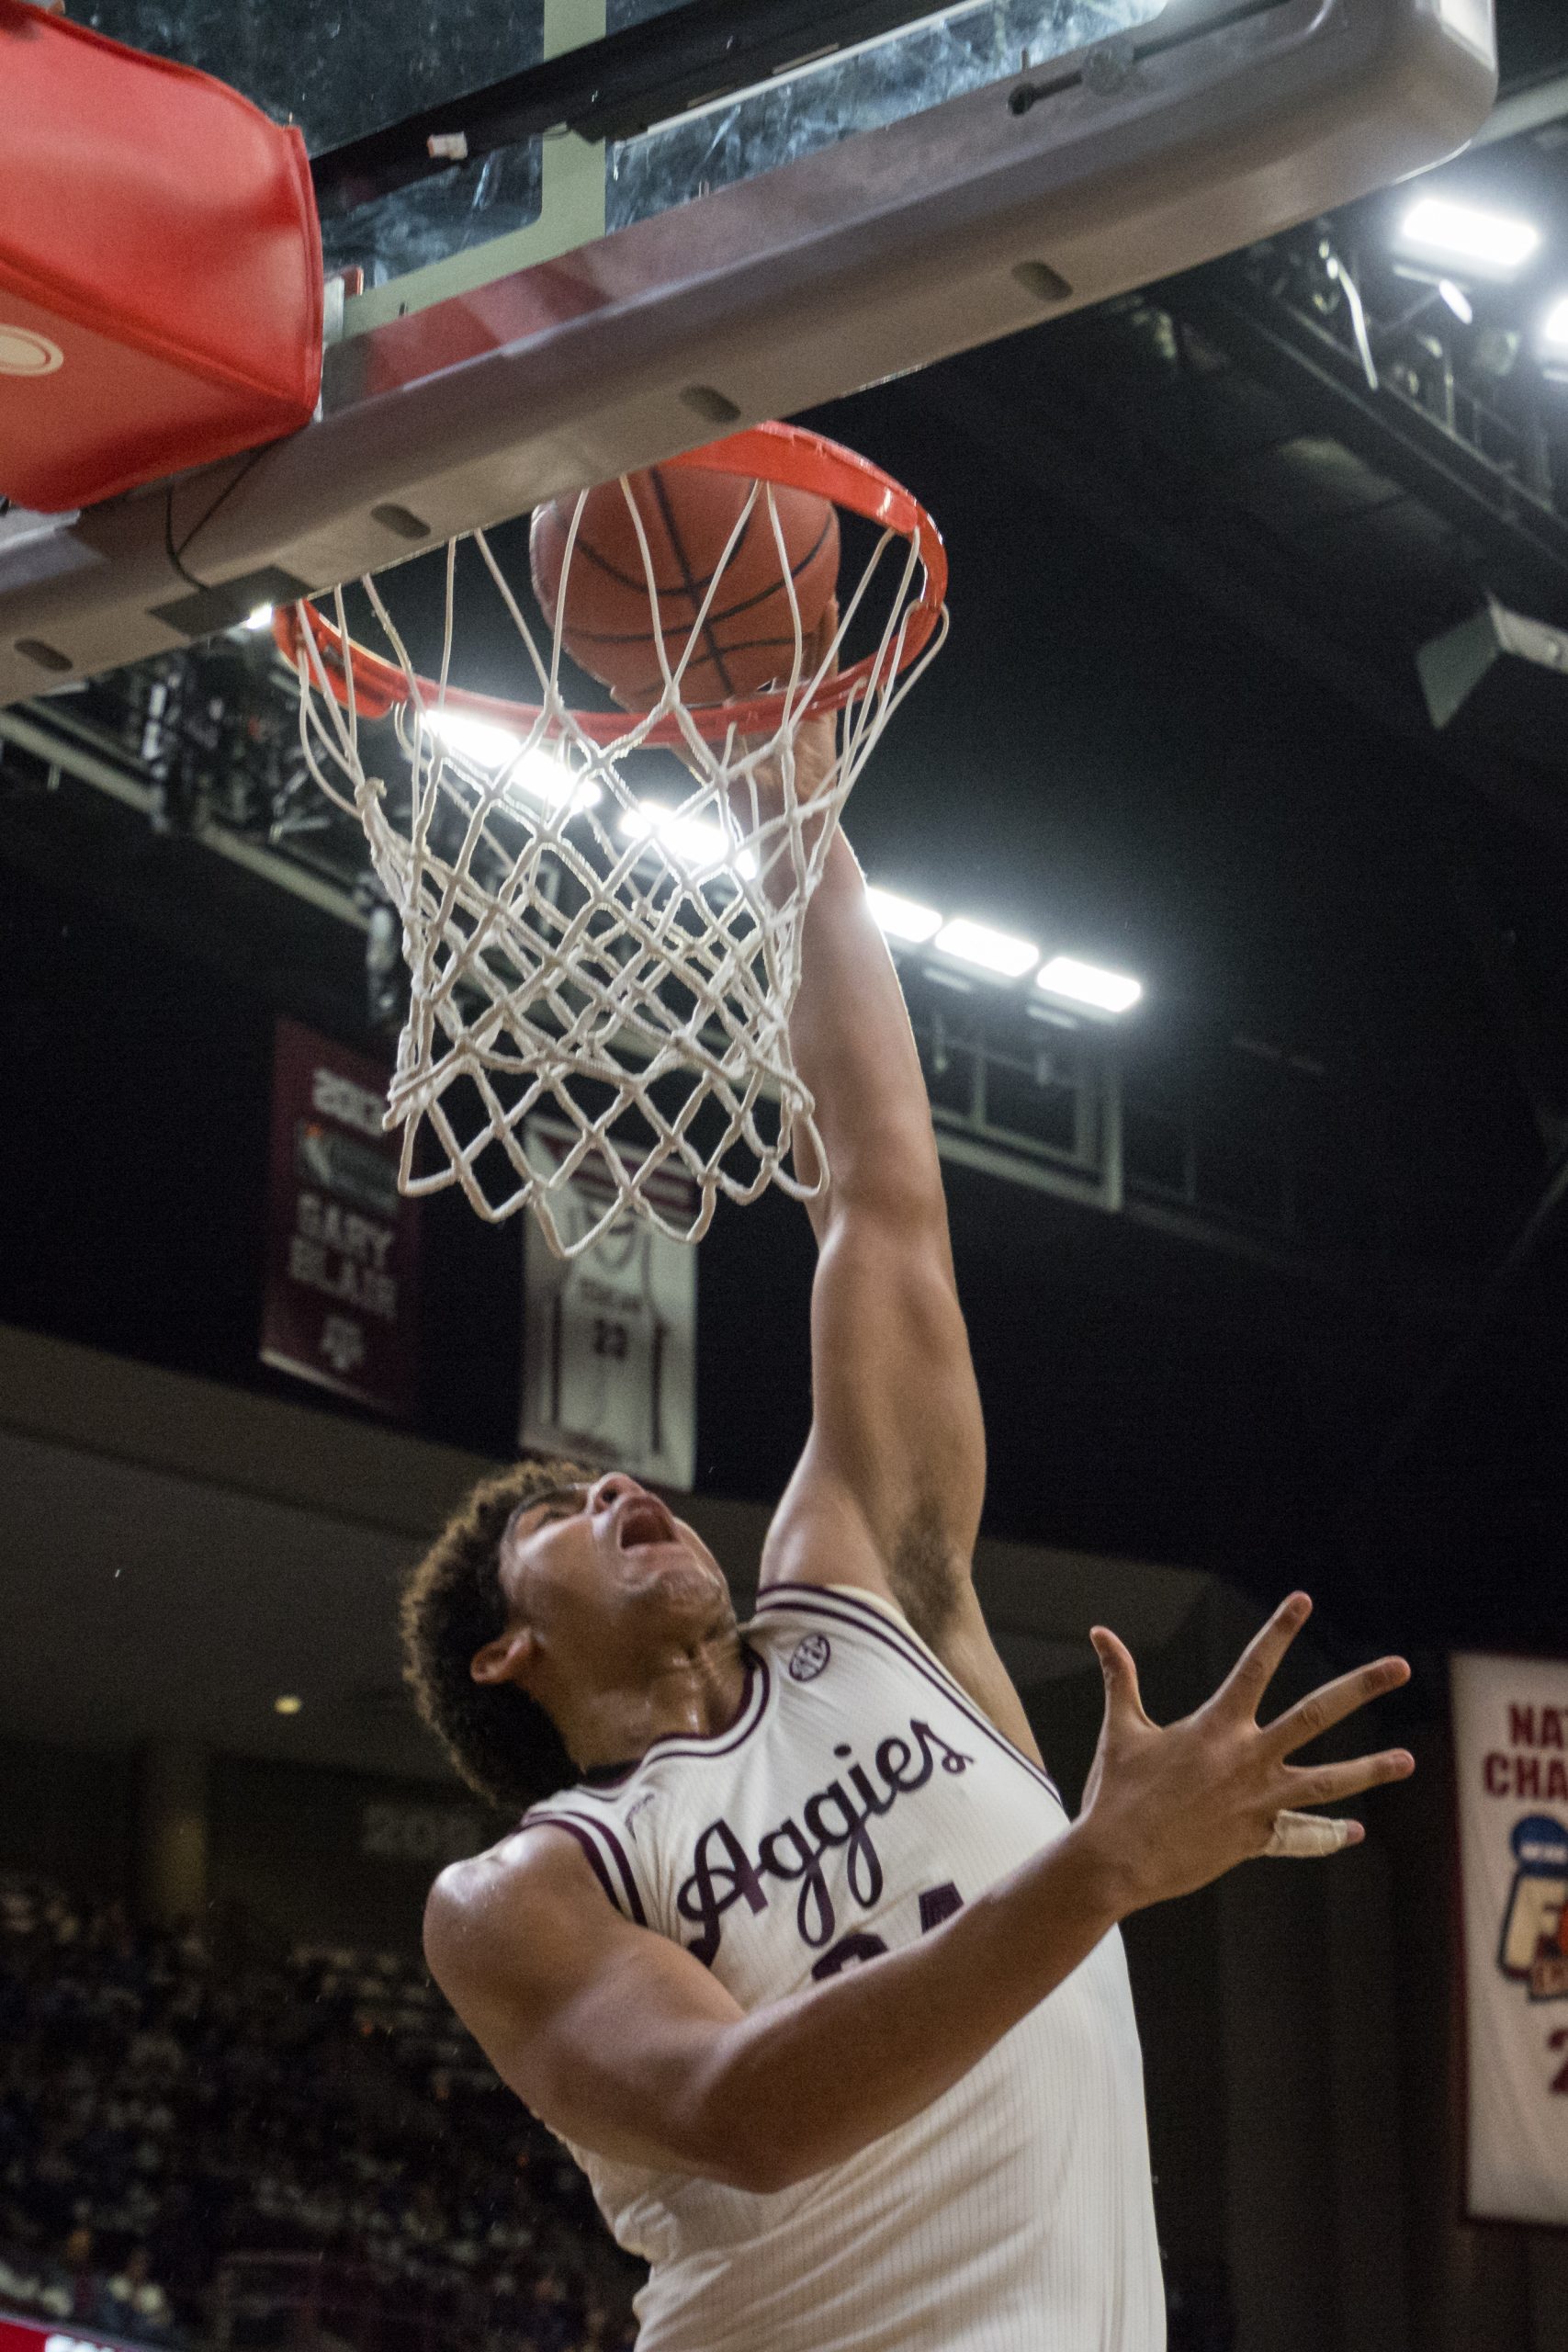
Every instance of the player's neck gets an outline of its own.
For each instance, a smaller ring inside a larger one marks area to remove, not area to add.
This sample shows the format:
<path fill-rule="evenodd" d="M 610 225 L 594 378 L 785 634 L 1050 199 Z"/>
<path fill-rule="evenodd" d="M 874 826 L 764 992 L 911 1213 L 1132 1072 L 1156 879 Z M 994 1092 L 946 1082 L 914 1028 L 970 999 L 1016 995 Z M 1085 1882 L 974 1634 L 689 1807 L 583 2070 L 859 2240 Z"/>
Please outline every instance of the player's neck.
<path fill-rule="evenodd" d="M 561 1725 L 570 1752 L 584 1772 L 603 1771 L 635 1763 L 657 1739 L 677 1734 L 705 1738 L 720 1736 L 739 1714 L 746 1690 L 744 1657 L 739 1631 L 732 1621 L 714 1633 L 646 1654 L 626 1675 L 610 1686 L 575 1694 L 570 1722 Z"/>

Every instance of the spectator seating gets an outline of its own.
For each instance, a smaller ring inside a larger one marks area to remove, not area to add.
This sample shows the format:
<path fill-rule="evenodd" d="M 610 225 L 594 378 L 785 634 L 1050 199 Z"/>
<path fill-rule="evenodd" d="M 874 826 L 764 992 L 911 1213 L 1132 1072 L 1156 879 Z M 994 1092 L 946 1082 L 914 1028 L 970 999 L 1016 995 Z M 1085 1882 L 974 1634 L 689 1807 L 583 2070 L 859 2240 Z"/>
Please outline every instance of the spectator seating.
<path fill-rule="evenodd" d="M 88 1905 L 35 1881 L 0 1877 L 0 2304 L 177 2352 L 221 2340 L 236 2349 L 300 2340 L 299 2313 L 309 2306 L 318 2341 L 383 2352 L 432 2352 L 460 2336 L 467 2352 L 615 2352 L 631 2342 L 630 2299 L 637 2272 L 611 2245 L 574 2165 L 504 2089 L 418 1965 L 398 1956 L 310 1949 L 279 1962 L 216 1964 L 199 1936 L 154 1934 L 133 1927 L 119 1905 Z"/>

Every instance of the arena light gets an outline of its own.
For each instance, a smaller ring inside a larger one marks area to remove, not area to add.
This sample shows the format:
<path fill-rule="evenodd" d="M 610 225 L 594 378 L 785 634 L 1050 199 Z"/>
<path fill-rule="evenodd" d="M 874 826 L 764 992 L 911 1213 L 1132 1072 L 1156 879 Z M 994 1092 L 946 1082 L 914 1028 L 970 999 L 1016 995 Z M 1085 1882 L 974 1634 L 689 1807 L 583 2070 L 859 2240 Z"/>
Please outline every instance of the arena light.
<path fill-rule="evenodd" d="M 1568 293 L 1557 300 L 1548 313 L 1542 326 L 1542 341 L 1550 352 L 1568 358 Z"/>
<path fill-rule="evenodd" d="M 302 1711 L 303 1700 L 298 1694 L 279 1694 L 273 1702 L 275 1713 L 281 1716 L 291 1717 Z"/>
<path fill-rule="evenodd" d="M 1518 271 L 1535 255 L 1541 243 L 1541 232 L 1533 223 L 1516 216 L 1498 213 L 1432 194 L 1418 199 L 1404 218 L 1399 233 L 1403 243 L 1451 262 L 1509 276 Z"/>
<path fill-rule="evenodd" d="M 449 750 L 477 765 L 495 772 L 515 756 L 521 748 L 520 737 L 499 725 L 460 713 L 448 711 L 432 714 L 426 719 L 427 730 Z"/>
<path fill-rule="evenodd" d="M 708 871 L 725 866 L 750 879 L 757 871 L 756 858 L 750 852 L 738 852 L 731 835 L 716 821 L 684 816 L 656 802 L 644 802 L 624 814 L 619 831 L 629 841 L 655 842 L 672 864 Z"/>
<path fill-rule="evenodd" d="M 1469 326 L 1474 322 L 1473 307 L 1465 292 L 1450 278 L 1446 277 L 1439 279 L 1438 286 L 1438 295 L 1453 315 L 1464 325 Z"/>
<path fill-rule="evenodd" d="M 274 607 L 270 605 L 263 605 L 253 609 L 240 626 L 243 631 L 259 635 L 270 632 L 274 623 Z"/>
<path fill-rule="evenodd" d="M 935 935 L 933 944 L 941 953 L 1001 978 L 1016 979 L 1030 970 L 1039 962 L 1040 950 L 1032 943 L 963 918 L 956 918 L 947 922 Z"/>
<path fill-rule="evenodd" d="M 927 944 L 942 927 L 944 920 L 940 912 L 897 894 L 869 885 L 865 893 L 871 912 L 886 939 L 916 945 Z"/>
<path fill-rule="evenodd" d="M 592 808 L 604 797 L 600 786 L 577 778 L 565 763 L 536 745 L 519 758 L 522 739 L 509 729 L 465 713 L 448 711 L 428 718 L 428 730 L 460 759 L 493 774 L 515 762 L 503 787 L 503 798 L 518 796 L 553 808 L 570 801 L 576 808 Z"/>
<path fill-rule="evenodd" d="M 1066 956 L 1055 956 L 1037 975 L 1036 985 L 1052 995 L 1112 1013 L 1122 1013 L 1137 1003 L 1145 993 L 1141 983 L 1132 977 L 1099 967 Z"/>

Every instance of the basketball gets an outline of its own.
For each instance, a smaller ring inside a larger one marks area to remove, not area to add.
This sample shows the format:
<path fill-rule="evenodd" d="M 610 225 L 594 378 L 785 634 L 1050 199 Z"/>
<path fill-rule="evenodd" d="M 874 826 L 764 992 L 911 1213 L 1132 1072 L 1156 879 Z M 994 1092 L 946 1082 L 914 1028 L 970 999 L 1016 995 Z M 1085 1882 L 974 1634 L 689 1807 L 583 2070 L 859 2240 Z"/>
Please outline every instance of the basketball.
<path fill-rule="evenodd" d="M 559 626 L 564 647 L 579 665 L 631 708 L 649 708 L 664 691 L 658 637 L 671 668 L 679 662 L 719 565 L 723 574 L 682 678 L 682 701 L 702 706 L 745 698 L 787 681 L 795 657 L 795 622 L 780 548 L 782 538 L 802 634 L 810 637 L 834 593 L 839 567 L 839 522 L 832 503 L 811 492 L 774 485 L 775 531 L 765 492 L 761 492 L 727 562 L 722 560 L 754 486 L 745 478 L 711 470 L 660 466 L 602 485 L 587 493 L 575 542 Z M 551 627 L 556 627 L 562 571 L 576 500 L 572 495 L 536 509 L 530 530 L 531 570 L 536 594 Z M 646 562 L 626 491 L 630 491 L 648 543 Z M 649 565 L 657 595 L 657 618 L 649 592 Z"/>

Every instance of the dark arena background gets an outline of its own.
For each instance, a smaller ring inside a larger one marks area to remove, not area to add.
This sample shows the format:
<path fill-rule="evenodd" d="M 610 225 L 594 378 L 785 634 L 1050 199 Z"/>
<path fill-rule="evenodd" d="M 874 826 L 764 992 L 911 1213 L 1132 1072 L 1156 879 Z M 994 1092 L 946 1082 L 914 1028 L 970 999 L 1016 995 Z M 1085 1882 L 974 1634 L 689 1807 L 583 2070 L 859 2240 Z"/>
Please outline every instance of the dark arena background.
<path fill-rule="evenodd" d="M 1499 0 L 1504 96 L 1481 141 L 1431 177 L 1445 198 L 1533 223 L 1541 258 L 1521 279 L 1413 275 L 1397 251 L 1410 187 L 800 418 L 893 471 L 942 522 L 952 565 L 953 638 L 858 785 L 845 826 L 874 885 L 1141 981 L 1125 1016 L 1077 1012 L 915 943 L 893 942 L 933 1103 L 990 1448 L 979 1587 L 1049 1762 L 1076 1804 L 1100 1720 L 1091 1622 L 1122 1634 L 1159 1721 L 1197 1704 L 1273 1602 L 1303 1584 L 1318 1606 L 1287 1691 L 1390 1648 L 1415 1668 L 1374 1734 L 1416 1752 L 1416 1779 L 1366 1800 L 1367 1845 L 1329 1870 L 1261 1866 L 1129 1922 L 1174 2352 L 1568 2352 L 1568 2236 L 1544 2221 L 1479 2214 L 1470 2189 L 1450 1657 L 1568 1655 L 1568 17 L 1557 0 Z M 609 2244 L 573 2165 L 500 2086 L 424 1973 L 420 1912 L 434 1871 L 505 1830 L 447 1771 L 398 1679 L 398 1583 L 472 1478 L 517 1453 L 524 1394 L 525 1219 L 486 1227 L 452 1191 L 422 1203 L 386 1358 L 302 1380 L 276 1306 L 276 1086 L 300 1031 L 378 1085 L 403 1012 L 394 934 L 355 831 L 315 795 L 269 635 L 245 629 L 0 712 L 0 2352 L 122 2342 L 208 2352 L 621 2352 L 637 2269 Z M 691 1520 L 744 1587 L 807 1426 L 810 1236 L 801 1210 L 774 1193 L 719 1216 L 697 1254 Z M 1498 1766 L 1558 1817 L 1547 1708 Z M 1537 1973 L 1539 2044 L 1562 2064 L 1568 2007 Z"/>

